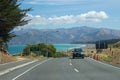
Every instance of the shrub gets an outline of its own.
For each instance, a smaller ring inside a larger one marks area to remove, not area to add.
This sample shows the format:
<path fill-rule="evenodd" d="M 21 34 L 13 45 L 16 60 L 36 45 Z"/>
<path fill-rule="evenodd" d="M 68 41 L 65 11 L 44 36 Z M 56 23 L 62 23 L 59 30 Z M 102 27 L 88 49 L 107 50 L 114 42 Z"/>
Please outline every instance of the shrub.
<path fill-rule="evenodd" d="M 53 56 L 56 52 L 56 48 L 51 44 L 47 45 L 43 43 L 39 43 L 41 44 L 31 44 L 26 46 L 23 51 L 23 56 L 27 56 L 32 54 L 30 53 L 34 53 L 34 55 L 38 56 L 42 55 L 48 57 L 53 57 Z M 48 55 L 47 53 L 48 51 Z"/>
<path fill-rule="evenodd" d="M 60 57 L 66 57 L 69 56 L 61 52 L 56 52 L 53 57 L 55 58 Z"/>
<path fill-rule="evenodd" d="M 111 62 L 113 61 L 113 57 L 109 55 L 101 54 L 100 56 L 100 60 L 104 61 Z"/>

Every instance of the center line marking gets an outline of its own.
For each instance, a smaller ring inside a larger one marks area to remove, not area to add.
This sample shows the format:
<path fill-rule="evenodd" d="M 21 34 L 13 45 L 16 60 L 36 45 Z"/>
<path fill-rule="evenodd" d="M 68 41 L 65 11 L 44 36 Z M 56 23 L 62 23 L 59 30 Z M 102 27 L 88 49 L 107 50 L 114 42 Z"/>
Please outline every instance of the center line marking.
<path fill-rule="evenodd" d="M 78 72 L 80 71 L 75 68 L 73 69 L 77 72 Z"/>
<path fill-rule="evenodd" d="M 50 60 L 52 59 L 49 59 L 45 60 L 34 66 L 30 68 L 24 72 L 12 79 L 13 80 L 15 80 L 23 75 L 36 67 L 48 61 L 49 60 Z"/>
<path fill-rule="evenodd" d="M 71 65 L 72 65 L 72 63 L 68 64 Z"/>

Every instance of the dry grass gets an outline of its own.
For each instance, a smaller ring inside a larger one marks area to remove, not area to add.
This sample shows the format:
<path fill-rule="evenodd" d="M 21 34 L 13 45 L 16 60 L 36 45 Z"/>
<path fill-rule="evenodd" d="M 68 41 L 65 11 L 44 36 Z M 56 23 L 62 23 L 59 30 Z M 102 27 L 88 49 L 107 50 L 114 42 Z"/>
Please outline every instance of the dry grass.
<path fill-rule="evenodd" d="M 97 54 L 99 56 L 99 60 L 105 61 L 116 64 L 120 64 L 120 49 L 116 48 L 111 48 L 113 49 L 107 48 L 109 49 L 105 49 L 100 53 L 96 53 L 96 50 L 95 49 L 91 49 L 85 50 L 85 54 L 93 54 L 91 55 Z"/>
<path fill-rule="evenodd" d="M 1 51 L 0 54 L 0 64 L 6 63 L 14 61 L 18 60 L 14 57 L 14 56 L 2 53 Z"/>

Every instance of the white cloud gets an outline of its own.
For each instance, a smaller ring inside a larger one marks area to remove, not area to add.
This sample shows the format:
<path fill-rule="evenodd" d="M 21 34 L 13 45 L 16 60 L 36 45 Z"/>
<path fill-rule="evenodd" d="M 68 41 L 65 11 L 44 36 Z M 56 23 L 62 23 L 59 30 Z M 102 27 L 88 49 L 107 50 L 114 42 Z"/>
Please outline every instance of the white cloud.
<path fill-rule="evenodd" d="M 43 25 L 52 24 L 57 25 L 72 24 L 80 23 L 87 22 L 85 23 L 95 22 L 93 23 L 98 22 L 99 22 L 104 19 L 107 19 L 108 18 L 107 14 L 103 11 L 98 12 L 94 11 L 88 11 L 90 12 L 78 15 L 68 15 L 62 16 L 50 17 L 46 18 L 39 15 L 34 16 L 30 14 L 27 15 L 29 16 L 25 18 L 27 19 L 31 19 L 31 21 L 27 24 L 30 25 Z"/>
<path fill-rule="evenodd" d="M 81 21 L 81 22 L 85 21 L 86 22 L 98 22 L 102 20 L 103 19 L 104 19 L 108 18 L 107 14 L 103 11 L 98 12 L 94 11 L 90 11 L 87 13 L 81 14 L 76 17 L 77 18 L 79 18 L 77 19 Z"/>
<path fill-rule="evenodd" d="M 30 14 L 27 14 L 27 15 L 26 19 L 30 19 L 31 21 L 27 24 L 30 25 L 36 25 L 47 24 L 47 19 L 43 17 L 42 17 L 39 15 L 34 16 Z"/>

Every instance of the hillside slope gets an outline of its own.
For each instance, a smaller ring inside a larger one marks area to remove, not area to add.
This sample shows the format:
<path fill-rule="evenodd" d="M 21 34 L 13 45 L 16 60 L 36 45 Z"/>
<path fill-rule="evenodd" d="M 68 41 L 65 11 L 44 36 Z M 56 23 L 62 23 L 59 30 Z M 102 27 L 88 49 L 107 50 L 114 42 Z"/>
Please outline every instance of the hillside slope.
<path fill-rule="evenodd" d="M 14 33 L 18 35 L 18 36 L 12 39 L 9 44 L 23 44 L 36 43 L 45 42 L 47 41 L 49 43 L 64 43 L 79 42 L 86 42 L 102 40 L 111 39 L 116 39 L 120 38 L 120 30 L 115 30 L 103 28 L 95 28 L 83 26 L 84 27 L 78 27 L 66 29 L 63 28 L 59 29 L 46 29 L 48 30 L 42 29 L 39 30 L 35 29 L 28 29 L 17 31 Z"/>
<path fill-rule="evenodd" d="M 14 61 L 18 60 L 14 57 L 14 56 L 6 54 L 4 54 L 4 53 L 0 51 L 0 64 L 6 63 Z"/>

